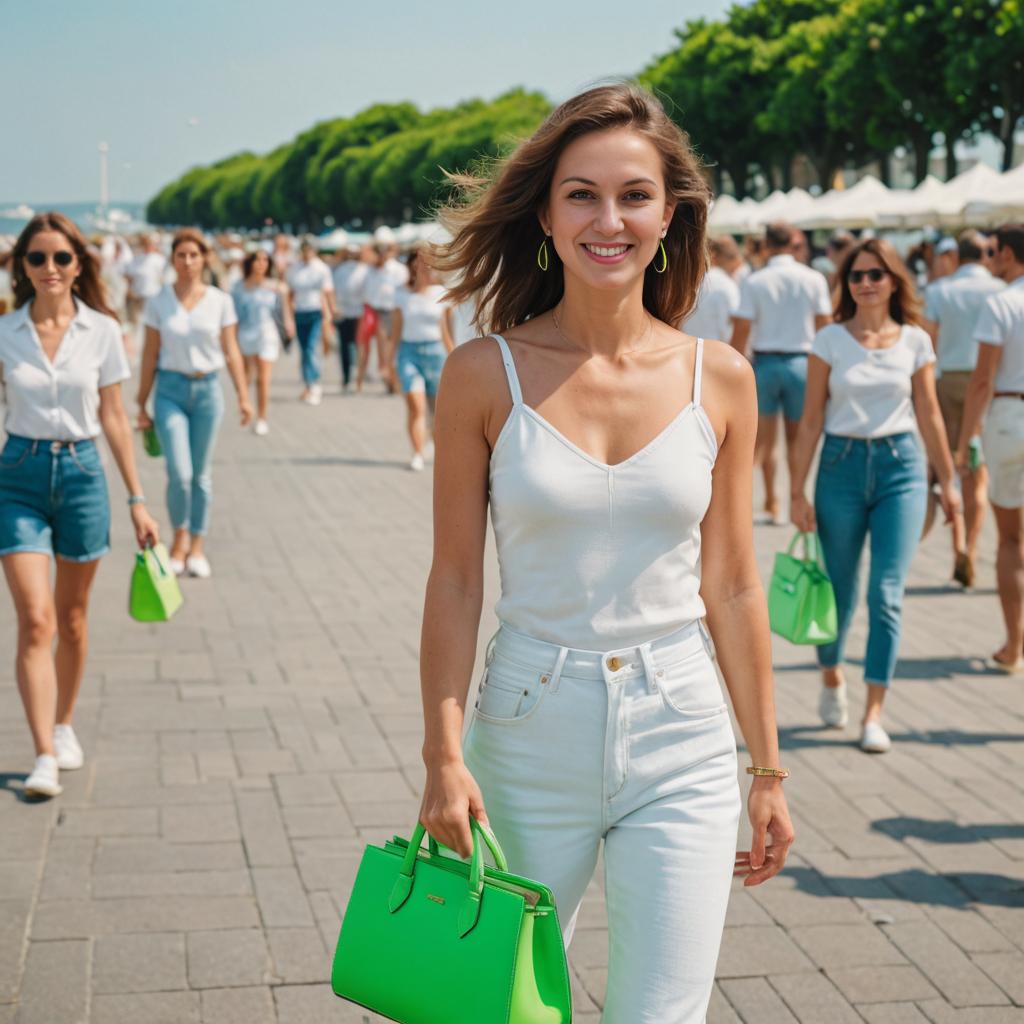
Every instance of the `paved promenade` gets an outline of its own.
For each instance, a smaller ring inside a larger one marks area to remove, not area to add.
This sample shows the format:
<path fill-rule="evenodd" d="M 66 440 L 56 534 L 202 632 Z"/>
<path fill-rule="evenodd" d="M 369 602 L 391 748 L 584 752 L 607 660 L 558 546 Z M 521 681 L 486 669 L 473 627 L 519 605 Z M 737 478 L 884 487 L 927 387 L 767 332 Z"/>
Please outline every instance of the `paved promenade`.
<path fill-rule="evenodd" d="M 99 572 L 92 615 L 92 648 L 76 724 L 88 757 L 84 770 L 63 774 L 63 798 L 27 805 L 20 794 L 32 752 L 12 677 L 13 613 L 5 594 L 0 603 L 0 950 L 0 1024 L 320 1024 L 379 1020 L 332 997 L 327 980 L 341 913 L 364 844 L 411 831 L 422 783 L 417 650 L 422 597 L 430 552 L 430 475 L 407 472 L 402 403 L 395 399 L 338 397 L 334 364 L 321 408 L 300 406 L 290 358 L 275 385 L 271 436 L 260 440 L 228 420 L 217 452 L 211 581 L 183 581 L 187 604 L 170 626 L 136 625 L 125 614 L 132 553 L 120 483 L 115 480 L 116 545 Z M 979 657 L 998 646 L 1000 628 L 988 534 L 977 593 L 965 596 L 947 586 L 947 536 L 934 533 L 914 561 L 901 660 L 888 712 L 895 748 L 887 757 L 864 756 L 853 744 L 856 733 L 823 731 L 816 715 L 817 681 L 809 651 L 776 642 L 779 717 L 798 838 L 785 875 L 760 889 L 734 889 L 709 1023 L 1011 1024 L 1024 1018 L 1024 682 L 986 673 Z M 606 932 L 600 887 L 593 885 L 572 951 L 578 1022 L 597 1024 L 605 982 Z M 759 557 L 765 574 L 789 529 L 757 527 Z M 143 464 L 147 493 L 161 498 L 162 463 Z M 855 716 L 861 701 L 858 666 L 850 673 Z M 863 652 L 864 622 L 860 615 L 850 653 Z"/>

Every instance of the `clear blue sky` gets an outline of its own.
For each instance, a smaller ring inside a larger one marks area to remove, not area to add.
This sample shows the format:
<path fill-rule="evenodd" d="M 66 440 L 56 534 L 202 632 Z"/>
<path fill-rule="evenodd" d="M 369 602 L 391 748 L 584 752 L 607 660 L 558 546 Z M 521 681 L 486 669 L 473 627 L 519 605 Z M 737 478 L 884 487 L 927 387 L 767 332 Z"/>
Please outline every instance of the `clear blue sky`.
<path fill-rule="evenodd" d="M 97 142 L 110 143 L 110 196 L 121 201 L 144 200 L 187 168 L 246 149 L 264 152 L 319 120 L 351 114 L 376 101 L 411 100 L 424 107 L 446 105 L 471 96 L 492 97 L 515 85 L 539 89 L 557 101 L 601 77 L 633 73 L 673 44 L 673 30 L 690 18 L 722 16 L 730 0 L 613 0 L 512 0 L 503 4 L 443 0 L 227 0 L 2 0 L 4 99 L 1 121 L 0 202 L 83 202 L 99 196 Z"/>

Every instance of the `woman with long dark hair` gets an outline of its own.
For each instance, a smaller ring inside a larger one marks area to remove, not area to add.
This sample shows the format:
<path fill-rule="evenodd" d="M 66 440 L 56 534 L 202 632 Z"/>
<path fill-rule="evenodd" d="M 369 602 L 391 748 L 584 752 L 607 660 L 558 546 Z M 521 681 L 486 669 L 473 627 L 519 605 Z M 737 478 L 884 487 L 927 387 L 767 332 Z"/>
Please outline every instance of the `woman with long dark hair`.
<path fill-rule="evenodd" d="M 908 270 L 888 241 L 872 238 L 850 247 L 838 271 L 840 290 L 834 321 L 816 334 L 809 360 L 806 398 L 793 455 L 791 518 L 801 531 L 819 531 L 826 567 L 835 590 L 839 629 L 837 641 L 816 648 L 824 682 L 819 707 L 824 724 L 839 729 L 847 724 L 847 693 L 842 666 L 846 637 L 856 606 L 859 562 L 866 542 L 871 542 L 868 593 L 869 629 L 864 669 L 867 696 L 860 738 L 861 749 L 874 754 L 888 751 L 892 743 L 881 722 L 884 700 L 893 677 L 899 649 L 903 594 L 911 560 L 921 535 L 927 503 L 926 462 L 916 435 L 918 429 L 940 486 L 940 500 L 948 522 L 960 508 L 951 455 L 937 399 L 934 372 L 935 354 L 929 337 L 920 323 L 920 305 Z M 812 506 L 803 491 L 822 430 L 825 434 Z"/>
<path fill-rule="evenodd" d="M 212 500 L 212 462 L 215 439 L 225 409 L 219 371 L 226 365 L 236 391 L 241 425 L 248 425 L 252 415 L 236 333 L 237 318 L 231 296 L 202 280 L 210 247 L 201 233 L 188 227 L 177 232 L 172 243 L 172 261 L 177 279 L 147 303 L 144 318 L 146 330 L 138 393 L 138 425 L 142 430 L 155 425 L 165 457 L 168 478 L 167 503 L 174 534 L 170 556 L 173 571 L 207 579 L 212 571 L 204 550 Z M 155 379 L 156 391 L 153 416 L 146 409 Z"/>
<path fill-rule="evenodd" d="M 704 271 L 709 191 L 688 140 L 651 95 L 630 85 L 593 89 L 561 105 L 488 180 L 458 178 L 467 202 L 446 215 L 453 239 L 436 260 L 440 270 L 460 274 L 451 302 L 478 300 L 479 323 L 495 333 L 457 347 L 447 359 L 437 403 L 433 563 L 427 588 L 421 646 L 426 778 L 420 818 L 432 836 L 465 855 L 471 850 L 470 817 L 491 823 L 514 870 L 553 888 L 567 943 L 603 844 L 611 943 L 604 1020 L 610 1024 L 693 1024 L 705 1020 L 733 873 L 755 886 L 780 870 L 794 836 L 781 786 L 766 605 L 754 553 L 750 511 L 757 402 L 750 364 L 728 346 L 684 335 L 675 327 L 693 308 Z M 479 622 L 488 504 L 501 566 L 500 628 L 489 648 L 475 711 L 463 746 L 462 729 Z M 740 802 L 734 737 L 711 651 L 711 638 L 753 761 L 748 807 L 753 833 L 751 849 L 735 854 Z"/>
<path fill-rule="evenodd" d="M 119 323 L 107 304 L 97 261 L 76 226 L 60 213 L 44 213 L 31 218 L 13 249 L 12 270 L 15 312 L 0 319 L 0 376 L 7 408 L 4 426 L 8 437 L 0 455 L 0 559 L 17 614 L 16 676 L 37 756 L 24 787 L 27 794 L 41 798 L 60 794 L 59 771 L 81 768 L 85 756 L 71 724 L 87 655 L 87 616 L 90 591 L 102 555 L 108 550 L 111 515 L 105 473 L 95 438 L 103 431 L 125 484 L 134 531 L 140 547 L 158 541 L 158 526 L 147 512 L 136 469 L 130 424 L 122 402 L 121 384 L 130 374 Z M 50 585 L 50 558 L 56 561 L 55 584 Z"/>

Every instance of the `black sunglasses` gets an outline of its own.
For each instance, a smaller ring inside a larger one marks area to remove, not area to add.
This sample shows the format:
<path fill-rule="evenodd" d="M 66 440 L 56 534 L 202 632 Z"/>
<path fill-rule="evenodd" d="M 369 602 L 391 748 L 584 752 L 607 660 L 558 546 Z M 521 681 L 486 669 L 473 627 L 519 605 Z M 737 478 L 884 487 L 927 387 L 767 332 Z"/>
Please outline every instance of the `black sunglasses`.
<path fill-rule="evenodd" d="M 28 264 L 35 268 L 42 268 L 47 262 L 48 254 L 41 251 L 31 251 L 26 254 L 25 259 Z M 74 259 L 74 254 L 66 250 L 61 250 L 53 254 L 54 263 L 59 267 L 67 267 L 71 265 Z"/>
<path fill-rule="evenodd" d="M 884 269 L 872 268 L 867 270 L 851 270 L 848 275 L 848 279 L 851 284 L 860 284 L 865 277 L 873 283 L 878 283 L 882 281 L 888 273 Z"/>

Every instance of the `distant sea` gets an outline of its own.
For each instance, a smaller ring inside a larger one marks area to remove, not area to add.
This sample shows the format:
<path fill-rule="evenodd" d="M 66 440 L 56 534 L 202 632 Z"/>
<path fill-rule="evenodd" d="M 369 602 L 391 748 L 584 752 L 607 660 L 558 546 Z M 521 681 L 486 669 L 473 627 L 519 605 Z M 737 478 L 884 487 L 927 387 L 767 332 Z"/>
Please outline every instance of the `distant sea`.
<path fill-rule="evenodd" d="M 87 234 L 102 231 L 115 230 L 119 233 L 129 233 L 140 229 L 145 223 L 145 204 L 134 202 L 111 202 L 106 221 L 98 215 L 97 204 L 93 202 L 77 203 L 21 204 L 17 200 L 9 202 L 0 201 L 0 235 L 18 235 L 29 219 L 28 208 L 34 213 L 56 210 L 68 216 Z M 25 209 L 18 209 L 24 205 Z"/>

